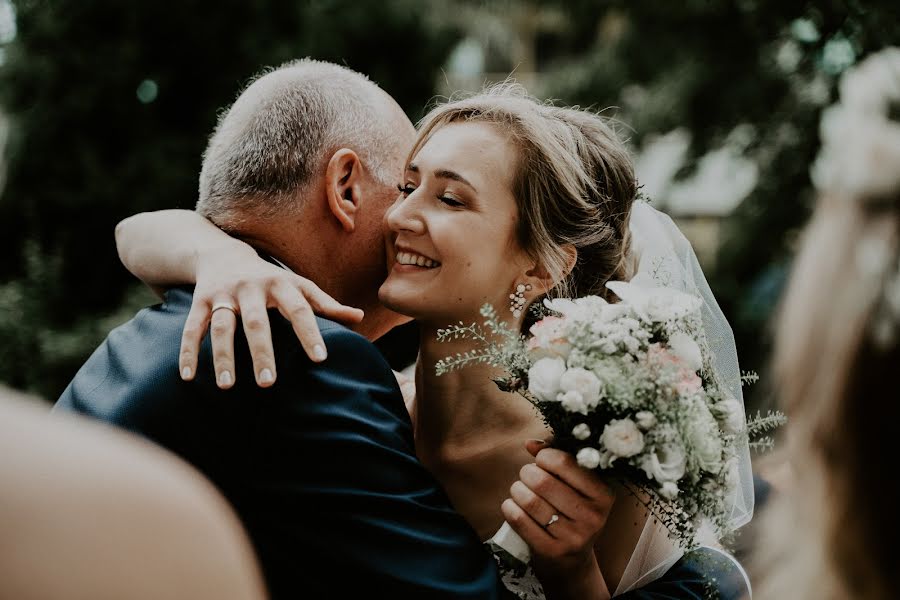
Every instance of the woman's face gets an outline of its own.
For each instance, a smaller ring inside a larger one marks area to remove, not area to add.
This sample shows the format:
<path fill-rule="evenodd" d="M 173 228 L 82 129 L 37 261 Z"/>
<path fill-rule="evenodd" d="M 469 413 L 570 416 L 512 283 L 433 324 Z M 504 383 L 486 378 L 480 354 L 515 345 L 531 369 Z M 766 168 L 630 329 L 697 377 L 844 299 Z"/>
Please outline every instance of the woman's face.
<path fill-rule="evenodd" d="M 452 123 L 436 130 L 407 166 L 400 196 L 384 216 L 388 250 L 388 276 L 379 293 L 380 300 L 391 309 L 423 321 L 444 325 L 464 320 L 480 320 L 477 313 L 483 304 L 490 303 L 503 315 L 508 307 L 510 293 L 528 268 L 529 260 L 514 238 L 518 211 L 511 189 L 518 156 L 517 150 L 495 126 L 485 123 Z"/>

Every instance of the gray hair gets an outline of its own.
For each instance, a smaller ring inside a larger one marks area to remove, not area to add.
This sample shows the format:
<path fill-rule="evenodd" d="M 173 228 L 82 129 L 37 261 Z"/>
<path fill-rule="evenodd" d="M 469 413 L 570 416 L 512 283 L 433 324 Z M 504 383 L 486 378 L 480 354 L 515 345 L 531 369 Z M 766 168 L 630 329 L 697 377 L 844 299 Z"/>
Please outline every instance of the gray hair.
<path fill-rule="evenodd" d="M 376 180 L 387 185 L 394 183 L 400 173 L 391 172 L 396 164 L 391 158 L 407 149 L 397 149 L 390 115 L 384 110 L 386 94 L 365 76 L 335 64 L 302 58 L 262 72 L 254 78 L 228 110 L 223 112 L 204 152 L 196 210 L 220 226 L 225 226 L 244 215 L 270 216 L 297 208 L 296 196 L 311 180 L 334 150 L 345 147 L 356 152 L 366 169 Z"/>

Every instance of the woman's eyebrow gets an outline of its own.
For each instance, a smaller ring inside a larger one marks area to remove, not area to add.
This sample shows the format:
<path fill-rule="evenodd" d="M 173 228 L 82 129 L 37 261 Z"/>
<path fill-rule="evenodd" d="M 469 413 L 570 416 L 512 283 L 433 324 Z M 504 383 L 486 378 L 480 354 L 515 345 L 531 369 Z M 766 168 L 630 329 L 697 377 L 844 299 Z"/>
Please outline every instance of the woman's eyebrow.
<path fill-rule="evenodd" d="M 439 169 L 434 171 L 434 177 L 439 178 L 450 179 L 465 184 L 477 193 L 477 189 L 466 179 L 461 175 L 454 171 L 446 169 Z M 407 171 L 418 173 L 420 168 L 414 163 L 410 163 L 407 167 Z"/>

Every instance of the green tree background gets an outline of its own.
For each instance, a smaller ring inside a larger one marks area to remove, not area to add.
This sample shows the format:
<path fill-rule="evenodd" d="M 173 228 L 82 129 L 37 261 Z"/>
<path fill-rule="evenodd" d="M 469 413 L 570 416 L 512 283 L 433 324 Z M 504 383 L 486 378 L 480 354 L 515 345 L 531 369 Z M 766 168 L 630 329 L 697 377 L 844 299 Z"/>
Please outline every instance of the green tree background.
<path fill-rule="evenodd" d="M 7 180 L 0 194 L 0 380 L 53 400 L 108 330 L 153 299 L 118 265 L 112 231 L 117 220 L 139 211 L 194 205 L 201 152 L 218 113 L 258 69 L 304 55 L 339 62 L 369 75 L 398 100 L 414 121 L 447 79 L 442 72 L 456 43 L 472 32 L 519 26 L 526 17 L 553 23 L 534 35 L 534 68 L 541 76 L 534 93 L 588 106 L 617 106 L 616 116 L 631 127 L 633 148 L 639 153 L 654 136 L 681 127 L 690 132 L 690 153 L 678 176 L 690 177 L 707 153 L 727 142 L 738 128 L 746 133 L 741 153 L 755 163 L 759 176 L 752 192 L 721 222 L 721 242 L 707 276 L 735 330 L 742 366 L 766 374 L 771 317 L 788 271 L 797 234 L 814 201 L 807 171 L 818 146 L 817 125 L 821 109 L 833 100 L 839 73 L 871 52 L 900 42 L 900 5 L 895 0 L 849 1 L 701 0 L 667 3 L 644 0 L 583 0 L 535 2 L 442 0 L 424 1 L 131 0 L 14 0 L 18 34 L 2 48 L 5 58 L 0 70 L 0 106 L 12 123 L 5 157 Z M 491 69 L 513 71 L 522 66 L 502 57 L 514 54 L 500 43 L 486 57 Z M 766 386 L 757 386 L 757 402 L 764 400 Z"/>

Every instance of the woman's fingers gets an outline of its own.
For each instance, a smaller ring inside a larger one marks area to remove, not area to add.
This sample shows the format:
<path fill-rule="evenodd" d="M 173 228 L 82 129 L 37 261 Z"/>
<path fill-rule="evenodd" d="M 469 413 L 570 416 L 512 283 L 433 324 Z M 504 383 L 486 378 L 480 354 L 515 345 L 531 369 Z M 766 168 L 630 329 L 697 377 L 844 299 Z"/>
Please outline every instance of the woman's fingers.
<path fill-rule="evenodd" d="M 310 359 L 316 362 L 324 361 L 328 355 L 312 308 L 302 292 L 296 288 L 279 282 L 272 287 L 270 293 L 279 311 L 287 319 L 291 322 L 293 329 L 306 353 Z"/>
<path fill-rule="evenodd" d="M 611 500 L 614 496 L 613 489 L 595 473 L 580 466 L 572 455 L 557 449 L 546 448 L 539 451 L 536 456 L 536 465 L 545 471 L 562 480 L 585 497 L 602 501 L 607 499 Z"/>
<path fill-rule="evenodd" d="M 298 276 L 299 281 L 297 285 L 316 314 L 347 324 L 351 324 L 360 323 L 365 313 L 360 309 L 344 305 L 340 303 L 332 297 L 320 289 L 314 282 Z"/>
<path fill-rule="evenodd" d="M 210 320 L 210 329 L 214 368 L 218 387 L 222 389 L 230 389 L 234 384 L 235 380 L 234 357 L 234 338 L 237 320 L 236 312 L 228 308 L 215 308 L 222 305 L 231 306 L 230 301 L 215 302 Z"/>
<path fill-rule="evenodd" d="M 536 521 L 521 507 L 513 499 L 506 499 L 501 505 L 501 511 L 506 521 L 523 539 L 533 549 L 537 546 L 552 543 L 553 539 L 546 529 Z"/>
<path fill-rule="evenodd" d="M 183 331 L 179 357 L 179 372 L 183 380 L 188 381 L 193 379 L 197 371 L 197 366 L 200 347 L 209 325 L 210 317 L 210 307 L 206 302 L 200 301 L 195 298 L 188 315 Z"/>
<path fill-rule="evenodd" d="M 551 525 L 556 526 L 558 521 L 566 517 L 556 508 L 537 494 L 521 481 L 515 481 L 510 489 L 510 498 L 521 508 L 539 525 L 545 529 L 550 536 L 553 536 L 553 530 Z"/>
<path fill-rule="evenodd" d="M 242 324 L 251 356 L 257 384 L 262 387 L 269 387 L 275 382 L 276 371 L 270 324 L 267 311 L 265 293 L 259 288 L 243 288 L 238 297 Z"/>
<path fill-rule="evenodd" d="M 576 518 L 580 516 L 585 512 L 586 502 L 573 488 L 550 473 L 535 464 L 526 464 L 520 470 L 519 476 L 522 484 L 526 486 L 536 495 L 557 509 L 556 512 Z"/>

